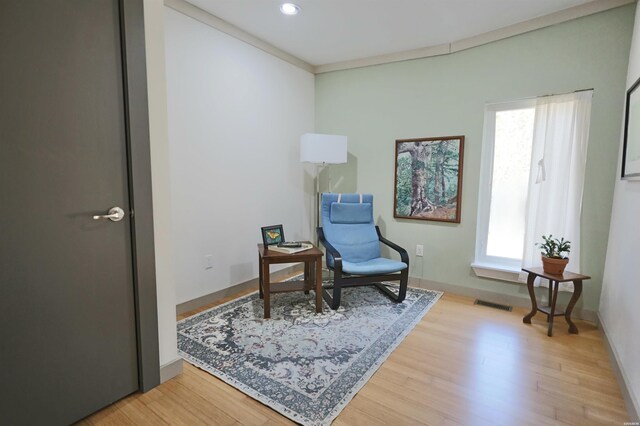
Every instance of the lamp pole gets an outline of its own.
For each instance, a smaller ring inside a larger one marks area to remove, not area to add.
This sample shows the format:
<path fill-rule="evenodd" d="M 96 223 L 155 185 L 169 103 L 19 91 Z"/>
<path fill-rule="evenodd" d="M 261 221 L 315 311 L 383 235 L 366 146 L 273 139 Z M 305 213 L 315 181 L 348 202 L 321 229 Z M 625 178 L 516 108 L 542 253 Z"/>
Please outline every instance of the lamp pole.
<path fill-rule="evenodd" d="M 320 176 L 322 171 L 326 166 L 326 162 L 318 163 L 316 177 L 316 195 L 315 199 L 316 203 L 315 207 L 316 225 L 314 230 L 315 238 L 315 242 L 316 246 L 319 246 L 319 241 L 317 233 L 317 229 L 320 225 L 320 221 L 321 213 L 320 208 L 321 204 L 320 181 Z"/>
<path fill-rule="evenodd" d="M 338 164 L 347 162 L 347 137 L 342 135 L 336 135 L 309 133 L 304 133 L 300 139 L 300 161 L 313 163 L 319 166 L 316 175 L 316 228 L 320 226 L 321 207 L 320 190 L 320 175 L 325 166 L 329 164 Z M 329 177 L 329 192 L 331 192 L 331 174 Z M 319 243 L 316 230 L 316 246 Z"/>

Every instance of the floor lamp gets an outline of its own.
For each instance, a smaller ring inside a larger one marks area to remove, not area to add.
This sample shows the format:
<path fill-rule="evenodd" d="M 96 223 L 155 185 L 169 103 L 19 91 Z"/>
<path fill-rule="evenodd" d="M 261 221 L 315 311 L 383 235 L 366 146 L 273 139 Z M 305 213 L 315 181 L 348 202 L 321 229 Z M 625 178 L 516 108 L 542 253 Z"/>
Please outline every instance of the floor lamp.
<path fill-rule="evenodd" d="M 300 161 L 316 164 L 317 168 L 315 179 L 316 193 L 315 217 L 316 229 L 320 223 L 320 214 L 319 210 L 320 202 L 320 172 L 326 166 L 332 164 L 341 164 L 347 162 L 347 136 L 337 135 L 306 133 L 301 136 L 300 143 Z M 331 192 L 331 178 L 329 178 L 329 192 Z M 315 240 L 317 246 L 317 234 Z"/>

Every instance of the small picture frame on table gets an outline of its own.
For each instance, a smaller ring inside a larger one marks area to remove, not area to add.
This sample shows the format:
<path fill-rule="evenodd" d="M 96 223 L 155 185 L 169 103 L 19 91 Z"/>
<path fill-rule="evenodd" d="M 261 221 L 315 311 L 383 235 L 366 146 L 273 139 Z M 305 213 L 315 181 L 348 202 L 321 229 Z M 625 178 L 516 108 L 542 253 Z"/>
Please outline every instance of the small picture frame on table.
<path fill-rule="evenodd" d="M 283 225 L 279 225 L 267 226 L 261 228 L 262 238 L 265 248 L 272 245 L 276 245 L 285 241 L 284 233 L 283 229 Z"/>

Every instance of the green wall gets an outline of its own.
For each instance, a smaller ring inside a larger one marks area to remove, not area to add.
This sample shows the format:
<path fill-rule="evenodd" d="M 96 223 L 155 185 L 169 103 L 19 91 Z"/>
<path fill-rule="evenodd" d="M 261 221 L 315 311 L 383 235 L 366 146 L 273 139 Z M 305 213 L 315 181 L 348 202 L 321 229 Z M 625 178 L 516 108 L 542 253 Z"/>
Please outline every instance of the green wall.
<path fill-rule="evenodd" d="M 598 308 L 607 242 L 624 102 L 625 81 L 636 5 L 629 5 L 449 55 L 321 74 L 316 77 L 316 132 L 344 134 L 349 138 L 349 163 L 332 169 L 334 192 L 369 192 L 375 195 L 375 218 L 388 237 L 408 249 L 411 256 L 410 275 L 418 278 L 526 297 L 526 286 L 476 277 L 470 266 L 474 259 L 484 107 L 486 103 L 594 88 L 594 93 L 582 216 L 582 272 L 594 278 L 586 283 L 582 300 L 583 308 L 594 311 Z M 461 224 L 393 219 L 394 153 L 396 139 L 444 136 L 465 134 Z M 424 258 L 414 257 L 416 244 L 424 244 Z"/>

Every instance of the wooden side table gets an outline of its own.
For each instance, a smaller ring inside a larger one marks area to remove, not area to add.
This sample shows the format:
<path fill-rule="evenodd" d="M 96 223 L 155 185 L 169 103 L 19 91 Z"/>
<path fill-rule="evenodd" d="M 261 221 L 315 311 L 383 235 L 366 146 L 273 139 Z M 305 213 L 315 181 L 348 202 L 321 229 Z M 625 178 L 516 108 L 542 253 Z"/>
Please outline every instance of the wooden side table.
<path fill-rule="evenodd" d="M 270 293 L 297 291 L 304 291 L 307 295 L 312 288 L 315 291 L 316 313 L 322 313 L 322 260 L 323 252 L 314 246 L 310 249 L 291 254 L 284 253 L 266 248 L 263 244 L 258 244 L 259 266 L 259 292 L 260 298 L 264 300 L 264 318 L 270 318 Z M 304 279 L 300 281 L 289 281 L 278 283 L 272 287 L 270 281 L 270 275 L 269 268 L 271 264 L 280 264 L 282 263 L 304 263 Z"/>
<path fill-rule="evenodd" d="M 569 326 L 569 333 L 578 334 L 578 329 L 575 324 L 571 321 L 571 313 L 582 292 L 582 281 L 590 279 L 592 277 L 567 271 L 560 275 L 550 274 L 544 272 L 542 267 L 537 267 L 533 268 L 523 268 L 522 270 L 528 273 L 527 285 L 532 305 L 532 311 L 523 318 L 523 323 L 531 324 L 531 318 L 539 311 L 545 313 L 549 324 L 548 329 L 548 336 L 552 336 L 553 321 L 555 316 L 559 316 L 563 315 Z M 556 305 L 559 283 L 573 281 L 574 285 L 574 291 L 565 312 L 560 311 L 556 312 Z M 537 276 L 549 280 L 549 300 L 550 306 L 544 306 L 538 307 L 536 300 L 534 289 L 534 282 Z"/>

